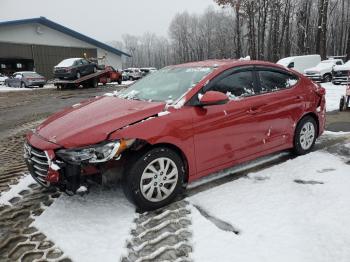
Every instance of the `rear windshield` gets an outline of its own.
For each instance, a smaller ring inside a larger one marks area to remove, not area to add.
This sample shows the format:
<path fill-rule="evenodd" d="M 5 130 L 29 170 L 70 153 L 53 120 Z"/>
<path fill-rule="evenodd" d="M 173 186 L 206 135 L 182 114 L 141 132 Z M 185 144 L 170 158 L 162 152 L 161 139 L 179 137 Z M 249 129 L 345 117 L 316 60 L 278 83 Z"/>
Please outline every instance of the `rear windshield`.
<path fill-rule="evenodd" d="M 67 59 L 60 62 L 56 67 L 68 67 L 73 65 L 75 61 L 80 60 L 79 58 L 70 58 L 72 59 Z"/>

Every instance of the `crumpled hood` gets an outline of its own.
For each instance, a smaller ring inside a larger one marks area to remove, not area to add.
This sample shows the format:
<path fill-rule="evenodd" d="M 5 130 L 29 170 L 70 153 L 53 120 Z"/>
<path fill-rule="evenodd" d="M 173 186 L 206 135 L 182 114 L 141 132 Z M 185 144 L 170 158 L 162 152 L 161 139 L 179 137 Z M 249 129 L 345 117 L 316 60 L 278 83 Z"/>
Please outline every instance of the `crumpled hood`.
<path fill-rule="evenodd" d="M 83 102 L 56 114 L 50 117 L 37 128 L 35 133 L 41 137 L 51 142 L 62 146 L 66 148 L 72 148 L 85 146 L 95 144 L 104 141 L 110 133 L 125 126 L 142 120 L 157 114 L 164 109 L 164 103 L 159 103 L 120 99 L 120 98 L 104 96 Z"/>

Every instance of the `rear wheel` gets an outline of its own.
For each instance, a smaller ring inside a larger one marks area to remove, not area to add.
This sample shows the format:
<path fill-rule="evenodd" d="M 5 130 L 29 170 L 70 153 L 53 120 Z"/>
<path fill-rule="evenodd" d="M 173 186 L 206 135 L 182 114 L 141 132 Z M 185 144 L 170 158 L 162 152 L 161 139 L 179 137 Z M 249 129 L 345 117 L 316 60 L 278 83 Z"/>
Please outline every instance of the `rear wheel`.
<path fill-rule="evenodd" d="M 345 98 L 346 97 L 342 96 L 339 103 L 339 111 L 343 111 L 345 106 Z"/>
<path fill-rule="evenodd" d="M 125 195 L 143 211 L 152 210 L 162 207 L 172 202 L 182 189 L 183 179 L 185 175 L 183 162 L 180 156 L 174 151 L 166 147 L 160 147 L 158 148 L 154 148 L 145 153 L 140 155 L 137 159 L 130 159 L 130 166 L 126 170 L 123 181 L 123 187 Z"/>
<path fill-rule="evenodd" d="M 302 118 L 298 124 L 295 131 L 294 142 L 294 146 L 293 150 L 295 154 L 300 155 L 306 154 L 310 152 L 315 143 L 318 131 L 316 122 L 314 118 L 310 116 L 305 116 L 307 117 Z"/>
<path fill-rule="evenodd" d="M 122 83 L 122 78 L 120 77 L 117 82 L 120 86 Z"/>
<path fill-rule="evenodd" d="M 134 81 L 134 79 L 131 75 L 129 78 L 130 81 Z"/>

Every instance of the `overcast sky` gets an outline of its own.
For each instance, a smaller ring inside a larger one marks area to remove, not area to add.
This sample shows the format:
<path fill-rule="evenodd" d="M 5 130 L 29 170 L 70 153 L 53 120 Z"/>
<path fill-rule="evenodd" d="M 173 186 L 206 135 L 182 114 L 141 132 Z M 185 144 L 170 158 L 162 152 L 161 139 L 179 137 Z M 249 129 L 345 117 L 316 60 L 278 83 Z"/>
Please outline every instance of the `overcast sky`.
<path fill-rule="evenodd" d="M 0 14 L 0 21 L 28 18 L 43 16 L 72 29 L 101 41 L 121 40 L 121 36 L 126 33 L 136 35 L 141 35 L 145 32 L 153 32 L 159 35 L 167 36 L 169 23 L 175 14 L 186 10 L 191 13 L 201 13 L 209 6 L 215 6 L 214 0 L 110 0 L 16 0 L 0 0 L 1 11 Z"/>

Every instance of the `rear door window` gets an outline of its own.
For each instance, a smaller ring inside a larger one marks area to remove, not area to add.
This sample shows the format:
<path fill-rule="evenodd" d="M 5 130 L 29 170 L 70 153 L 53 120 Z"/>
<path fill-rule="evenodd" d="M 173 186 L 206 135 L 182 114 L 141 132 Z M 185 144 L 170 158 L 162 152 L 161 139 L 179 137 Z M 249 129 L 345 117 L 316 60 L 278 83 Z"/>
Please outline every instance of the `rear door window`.
<path fill-rule="evenodd" d="M 282 90 L 289 88 L 290 88 L 295 85 L 298 81 L 298 77 L 294 75 L 273 70 L 270 70 L 266 69 L 262 70 L 258 69 L 258 74 L 260 82 L 260 92 L 263 93 L 272 92 Z"/>

